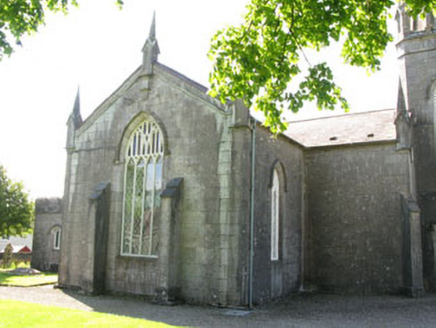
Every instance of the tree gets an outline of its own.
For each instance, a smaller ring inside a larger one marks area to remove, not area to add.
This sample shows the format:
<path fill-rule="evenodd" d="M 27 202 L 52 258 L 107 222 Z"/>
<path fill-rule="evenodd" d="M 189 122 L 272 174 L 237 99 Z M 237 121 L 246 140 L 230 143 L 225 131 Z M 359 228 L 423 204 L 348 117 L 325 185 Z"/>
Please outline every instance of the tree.
<path fill-rule="evenodd" d="M 20 46 L 22 35 L 35 33 L 41 25 L 43 25 L 45 21 L 45 15 L 47 11 L 58 12 L 62 12 L 66 14 L 71 6 L 78 6 L 78 0 L 0 0 L 0 61 L 3 59 L 4 55 L 11 55 L 14 49 L 9 40 L 10 37 L 15 38 L 15 43 Z M 113 0 L 121 7 L 124 2 L 121 0 Z"/>
<path fill-rule="evenodd" d="M 30 232 L 31 232 L 34 215 L 34 205 L 32 201 L 30 201 L 29 196 L 24 190 L 23 184 L 20 182 L 12 182 L 7 176 L 6 171 L 0 164 L 0 235 L 4 236 L 19 235 Z"/>
<path fill-rule="evenodd" d="M 273 132 L 286 130 L 286 123 L 282 121 L 282 115 L 287 109 L 297 113 L 307 101 L 316 101 L 318 109 L 333 109 L 339 105 L 348 112 L 349 105 L 341 94 L 341 88 L 334 83 L 333 72 L 325 62 L 311 64 L 305 54 L 305 49 L 314 49 L 318 51 L 334 42 L 343 41 L 342 56 L 347 63 L 374 71 L 380 69 L 380 60 L 387 45 L 393 39 L 387 28 L 387 21 L 390 17 L 389 10 L 395 4 L 394 0 L 250 0 L 242 25 L 228 27 L 220 31 L 214 36 L 209 54 L 214 66 L 210 76 L 212 90 L 210 95 L 218 97 L 222 102 L 243 98 L 247 107 L 262 111 L 265 116 L 265 125 L 270 127 Z M 405 5 L 410 15 L 414 16 L 435 11 L 436 0 L 406 0 Z M 310 64 L 307 73 L 303 71 L 301 65 L 302 57 Z M 292 81 L 303 81 L 295 86 Z"/>

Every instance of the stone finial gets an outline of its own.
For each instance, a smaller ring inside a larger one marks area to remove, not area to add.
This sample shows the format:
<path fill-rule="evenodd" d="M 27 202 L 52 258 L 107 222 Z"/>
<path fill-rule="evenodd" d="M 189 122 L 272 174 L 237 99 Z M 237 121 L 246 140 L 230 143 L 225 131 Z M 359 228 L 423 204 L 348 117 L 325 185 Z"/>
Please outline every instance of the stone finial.
<path fill-rule="evenodd" d="M 149 35 L 149 39 L 155 41 L 156 39 L 156 25 L 155 16 L 155 12 L 153 12 L 152 24 L 151 25 Z"/>
<path fill-rule="evenodd" d="M 144 45 L 142 50 L 143 54 L 143 66 L 146 74 L 152 74 L 153 70 L 153 62 L 157 62 L 158 56 L 160 52 L 158 44 L 156 37 L 156 29 L 155 12 L 153 15 L 152 23 L 150 29 L 149 35 Z"/>
<path fill-rule="evenodd" d="M 400 113 L 405 112 L 403 111 L 407 112 L 407 108 L 406 101 L 403 88 L 402 85 L 401 80 L 400 78 L 398 85 L 397 104 L 397 115 Z"/>
<path fill-rule="evenodd" d="M 407 108 L 401 81 L 400 80 L 399 85 L 397 105 L 397 109 L 395 121 L 397 136 L 397 150 L 404 149 L 410 149 L 411 145 L 412 129 L 411 124 L 410 114 Z"/>
<path fill-rule="evenodd" d="M 71 120 L 73 124 L 75 129 L 79 128 L 81 125 L 83 121 L 81 116 L 80 107 L 80 87 L 78 87 L 73 109 L 72 114 L 71 112 L 69 119 L 69 123 Z"/>

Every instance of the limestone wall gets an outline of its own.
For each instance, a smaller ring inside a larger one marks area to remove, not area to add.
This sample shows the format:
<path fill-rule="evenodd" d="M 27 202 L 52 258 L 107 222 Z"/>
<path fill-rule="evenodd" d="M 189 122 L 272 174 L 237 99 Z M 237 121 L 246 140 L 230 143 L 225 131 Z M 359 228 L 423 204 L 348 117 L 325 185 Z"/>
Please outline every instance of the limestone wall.
<path fill-rule="evenodd" d="M 223 172 L 232 172 L 233 155 L 232 151 L 233 135 L 230 126 L 232 122 L 232 112 L 226 112 L 205 95 L 179 79 L 155 67 L 155 75 L 148 80 L 150 89 L 143 90 L 143 80 L 150 77 L 131 76 L 132 84 L 128 80 L 125 85 L 107 100 L 82 126 L 76 133 L 75 148 L 71 150 L 67 164 L 65 218 L 66 237 L 62 240 L 69 246 L 64 247 L 60 276 L 60 284 L 92 291 L 95 237 L 95 227 L 90 225 L 90 196 L 97 185 L 101 182 L 107 181 L 111 183 L 111 191 L 106 269 L 106 290 L 113 292 L 128 293 L 154 296 L 161 273 L 158 258 L 120 256 L 124 176 L 124 148 L 133 130 L 147 117 L 152 117 L 159 125 L 165 137 L 165 153 L 163 171 L 163 185 L 174 178 L 180 177 L 184 179 L 180 202 L 181 213 L 180 218 L 180 297 L 186 300 L 206 303 L 223 304 L 239 302 L 241 291 L 236 287 L 240 278 L 237 271 L 239 252 L 232 249 L 226 241 L 229 234 L 235 234 L 240 216 L 235 214 L 232 206 L 235 195 L 231 177 Z M 246 195 L 245 189 L 237 192 Z M 233 223 L 229 220 L 233 212 Z"/>
<path fill-rule="evenodd" d="M 403 287 L 403 219 L 401 209 L 401 193 L 408 197 L 409 185 L 409 152 L 396 152 L 394 143 L 380 145 L 332 147 L 309 151 L 306 156 L 308 196 L 308 216 L 310 220 L 311 228 L 308 235 L 310 248 L 310 259 L 308 281 L 322 290 L 343 293 L 360 293 L 364 294 L 390 292 L 399 292 Z"/>

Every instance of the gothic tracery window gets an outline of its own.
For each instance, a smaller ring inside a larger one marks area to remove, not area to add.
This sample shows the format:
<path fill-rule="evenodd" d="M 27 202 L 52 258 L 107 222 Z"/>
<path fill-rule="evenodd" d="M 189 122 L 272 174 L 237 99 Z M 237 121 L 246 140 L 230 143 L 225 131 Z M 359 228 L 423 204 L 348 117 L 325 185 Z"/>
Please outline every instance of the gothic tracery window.
<path fill-rule="evenodd" d="M 162 171 L 164 147 L 162 139 L 162 134 L 156 123 L 148 120 L 142 123 L 133 133 L 126 151 L 125 161 L 124 197 L 123 208 L 122 237 L 121 254 L 133 256 L 156 256 L 158 244 L 158 222 L 160 203 L 160 192 L 162 188 Z"/>

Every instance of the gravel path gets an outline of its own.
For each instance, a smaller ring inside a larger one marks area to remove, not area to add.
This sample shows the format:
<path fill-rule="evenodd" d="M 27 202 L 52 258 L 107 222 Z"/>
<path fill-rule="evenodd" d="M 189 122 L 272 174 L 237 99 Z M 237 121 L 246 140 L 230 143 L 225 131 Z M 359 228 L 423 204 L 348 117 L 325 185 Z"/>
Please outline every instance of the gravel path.
<path fill-rule="evenodd" d="M 436 295 L 428 295 L 420 299 L 412 299 L 400 296 L 354 297 L 330 295 L 296 295 L 286 300 L 260 306 L 250 313 L 242 316 L 240 311 L 232 311 L 235 315 L 228 315 L 229 309 L 222 309 L 205 306 L 191 306 L 187 305 L 167 306 L 156 305 L 136 298 L 108 296 L 85 296 L 72 292 L 55 289 L 51 286 L 27 288 L 0 287 L 0 298 L 4 299 L 25 301 L 48 305 L 53 305 L 83 310 L 109 313 L 146 319 L 181 326 L 210 327 L 396 327 L 436 327 Z"/>

